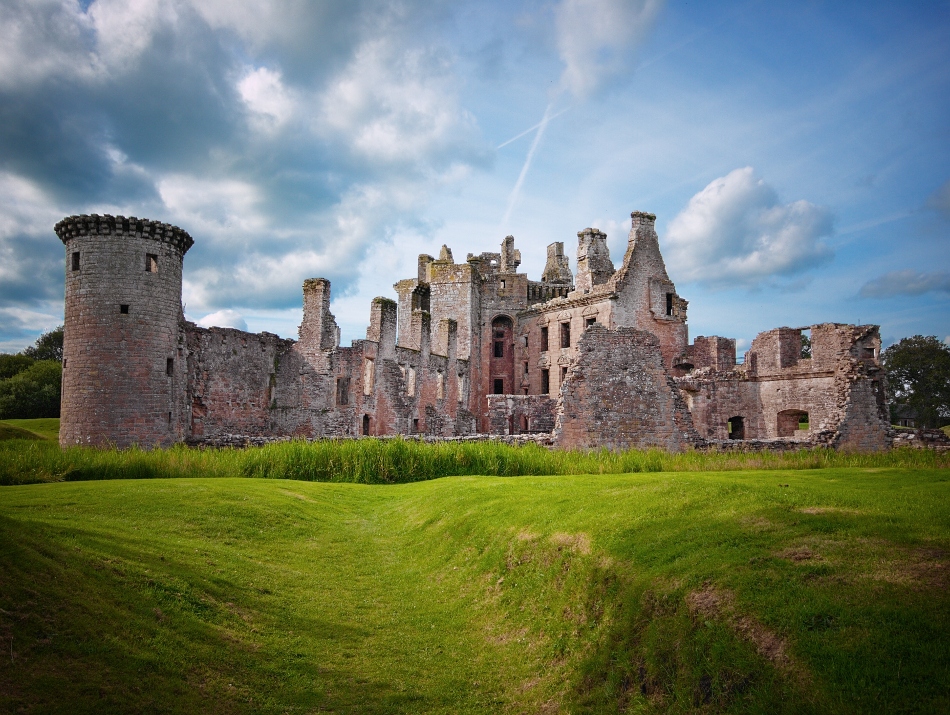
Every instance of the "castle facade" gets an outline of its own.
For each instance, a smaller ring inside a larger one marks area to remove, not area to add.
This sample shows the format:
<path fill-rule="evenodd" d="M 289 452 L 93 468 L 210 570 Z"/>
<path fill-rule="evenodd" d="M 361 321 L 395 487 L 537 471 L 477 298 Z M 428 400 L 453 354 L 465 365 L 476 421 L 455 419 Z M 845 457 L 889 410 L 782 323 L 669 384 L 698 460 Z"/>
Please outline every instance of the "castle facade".
<path fill-rule="evenodd" d="M 621 265 L 615 268 L 603 233 L 592 227 L 579 232 L 575 274 L 561 242 L 549 244 L 545 269 L 537 282 L 518 272 L 521 255 L 508 235 L 497 253 L 470 254 L 459 264 L 445 245 L 438 257 L 419 256 L 417 275 L 395 283 L 396 299 L 374 298 L 366 338 L 343 348 L 330 306 L 330 281 L 317 277 L 303 284 L 303 317 L 297 341 L 225 328 L 201 328 L 185 320 L 181 304 L 182 260 L 194 241 L 183 229 L 146 219 L 91 215 L 67 217 L 54 228 L 67 249 L 63 395 L 60 439 L 62 444 L 163 446 L 230 435 L 304 438 L 393 435 L 549 434 L 557 447 L 659 447 L 674 450 L 736 440 L 780 440 L 864 450 L 887 449 L 891 440 L 877 326 L 827 324 L 762 332 L 738 365 L 734 339 L 701 336 L 689 343 L 686 305 L 666 271 L 651 213 L 635 212 Z"/>

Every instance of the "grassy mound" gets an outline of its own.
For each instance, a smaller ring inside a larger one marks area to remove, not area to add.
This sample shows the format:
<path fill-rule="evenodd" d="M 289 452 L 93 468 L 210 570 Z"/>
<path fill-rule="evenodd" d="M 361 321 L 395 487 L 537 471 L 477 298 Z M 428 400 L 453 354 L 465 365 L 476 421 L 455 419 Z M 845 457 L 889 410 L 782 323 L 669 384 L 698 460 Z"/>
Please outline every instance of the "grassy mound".
<path fill-rule="evenodd" d="M 947 470 L 839 468 L 802 471 L 674 473 L 517 478 L 465 477 L 389 486 L 221 478 L 69 483 L 6 487 L 0 494 L 0 706 L 4 711 L 85 712 L 739 712 L 946 712 L 950 690 L 950 490 Z"/>

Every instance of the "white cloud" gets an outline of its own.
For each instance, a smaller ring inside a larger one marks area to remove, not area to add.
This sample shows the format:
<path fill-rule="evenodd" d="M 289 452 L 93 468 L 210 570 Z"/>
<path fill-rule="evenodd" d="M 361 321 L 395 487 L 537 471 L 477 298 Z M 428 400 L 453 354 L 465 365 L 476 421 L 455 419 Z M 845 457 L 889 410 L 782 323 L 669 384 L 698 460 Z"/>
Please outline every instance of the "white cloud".
<path fill-rule="evenodd" d="M 36 83 L 50 76 L 79 77 L 90 77 L 94 75 L 94 57 L 88 48 L 90 34 L 94 24 L 83 12 L 76 0 L 12 0 L 0 3 L 0 87 L 8 88 Z"/>
<path fill-rule="evenodd" d="M 905 269 L 887 273 L 864 284 L 859 293 L 862 297 L 883 298 L 901 295 L 915 296 L 933 291 L 950 292 L 950 272 L 943 271 L 929 272 L 921 272 L 911 269 Z"/>
<path fill-rule="evenodd" d="M 320 100 L 319 133 L 327 132 L 347 145 L 353 152 L 376 162 L 420 163 L 439 162 L 442 154 L 462 152 L 473 153 L 484 150 L 476 145 L 476 126 L 473 116 L 461 107 L 455 89 L 457 79 L 451 70 L 449 58 L 440 52 L 402 46 L 388 38 L 376 38 L 361 45 L 345 70 L 332 81 Z"/>
<path fill-rule="evenodd" d="M 207 315 L 197 321 L 198 325 L 205 328 L 216 327 L 233 328 L 244 331 L 248 330 L 247 324 L 243 316 L 237 312 L 231 309 L 223 309 Z"/>
<path fill-rule="evenodd" d="M 276 129 L 287 121 L 293 114 L 295 103 L 291 93 L 283 84 L 281 73 L 264 67 L 247 71 L 237 85 L 237 89 L 251 116 L 252 125 L 259 130 L 266 131 Z"/>
<path fill-rule="evenodd" d="M 774 190 L 755 175 L 752 167 L 744 167 L 715 180 L 691 198 L 686 208 L 671 221 L 665 239 L 664 251 L 674 279 L 712 284 L 739 284 L 753 286 L 772 276 L 785 276 L 803 271 L 829 259 L 833 251 L 819 239 L 832 232 L 832 221 L 828 210 L 803 200 L 781 205 Z"/>
<path fill-rule="evenodd" d="M 233 179 L 200 178 L 183 174 L 163 176 L 157 183 L 158 191 L 169 213 L 166 221 L 180 225 L 191 233 L 225 241 L 232 245 L 252 237 L 260 237 L 268 228 L 266 219 L 259 211 L 262 201 L 258 187 L 250 182 Z"/>
<path fill-rule="evenodd" d="M 590 94 L 609 78 L 625 71 L 632 72 L 631 57 L 633 51 L 646 35 L 663 4 L 663 0 L 563 0 L 556 10 L 557 47 L 565 67 L 561 79 L 562 87 L 580 97 Z"/>

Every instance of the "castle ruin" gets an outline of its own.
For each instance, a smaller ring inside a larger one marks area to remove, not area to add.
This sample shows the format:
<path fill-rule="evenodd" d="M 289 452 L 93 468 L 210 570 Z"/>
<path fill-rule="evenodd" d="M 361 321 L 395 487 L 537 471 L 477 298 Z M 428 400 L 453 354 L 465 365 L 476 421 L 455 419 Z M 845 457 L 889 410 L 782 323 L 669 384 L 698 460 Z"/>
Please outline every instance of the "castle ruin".
<path fill-rule="evenodd" d="M 417 275 L 395 283 L 396 299 L 374 298 L 366 338 L 343 348 L 330 306 L 330 281 L 317 277 L 303 284 L 303 317 L 297 341 L 225 328 L 205 329 L 185 320 L 181 300 L 183 258 L 194 240 L 181 228 L 143 219 L 95 215 L 69 216 L 54 227 L 66 250 L 65 342 L 60 441 L 64 445 L 164 446 L 230 435 L 307 438 L 394 435 L 433 436 L 548 434 L 554 445 L 567 448 L 657 447 L 674 450 L 720 443 L 818 444 L 863 451 L 887 449 L 891 441 L 878 327 L 828 323 L 801 328 L 780 328 L 757 335 L 741 364 L 737 364 L 735 339 L 699 336 L 689 344 L 686 305 L 666 271 L 651 213 L 634 212 L 627 247 L 619 268 L 612 262 L 604 233 L 592 227 L 579 232 L 575 275 L 560 241 L 548 245 L 546 268 L 537 282 L 518 272 L 520 253 L 508 235 L 497 253 L 470 254 L 458 264 L 447 246 L 437 256 L 419 255 Z"/>

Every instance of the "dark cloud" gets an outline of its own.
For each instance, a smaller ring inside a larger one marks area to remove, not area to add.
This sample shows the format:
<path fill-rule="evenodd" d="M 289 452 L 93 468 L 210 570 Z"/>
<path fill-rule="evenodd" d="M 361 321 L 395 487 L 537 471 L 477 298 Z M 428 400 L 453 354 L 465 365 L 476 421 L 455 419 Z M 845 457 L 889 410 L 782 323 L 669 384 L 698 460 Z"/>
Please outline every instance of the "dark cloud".
<path fill-rule="evenodd" d="M 283 0 L 261 3 L 210 0 L 76 3 L 71 0 L 15 0 L 1 9 L 0 67 L 10 70 L 0 81 L 0 170 L 26 192 L 50 226 L 67 213 L 126 213 L 177 223 L 194 235 L 197 243 L 186 259 L 186 292 L 201 311 L 238 305 L 269 308 L 299 305 L 301 280 L 318 274 L 332 278 L 339 296 L 351 287 L 370 244 L 411 223 L 430 190 L 459 166 L 488 166 L 493 158 L 475 123 L 458 102 L 453 50 L 433 39 L 433 29 L 446 18 L 450 3 Z M 47 267 L 56 248 L 40 244 L 47 230 L 18 210 L 0 245 L 19 274 L 35 276 L 31 286 L 9 283 L 6 292 L 33 301 L 61 294 L 62 277 Z"/>
<path fill-rule="evenodd" d="M 887 273 L 864 284 L 859 293 L 861 297 L 870 298 L 887 298 L 900 295 L 913 296 L 921 295 L 930 292 L 950 292 L 950 272 L 943 271 L 929 272 L 922 272 L 911 269 L 905 269 Z"/>

